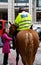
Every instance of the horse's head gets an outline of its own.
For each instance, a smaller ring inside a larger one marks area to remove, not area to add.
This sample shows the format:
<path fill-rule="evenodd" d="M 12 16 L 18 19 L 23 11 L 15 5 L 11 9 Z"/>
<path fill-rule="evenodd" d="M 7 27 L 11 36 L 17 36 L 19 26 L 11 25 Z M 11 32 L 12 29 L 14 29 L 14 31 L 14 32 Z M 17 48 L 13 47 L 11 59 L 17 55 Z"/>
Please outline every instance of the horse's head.
<path fill-rule="evenodd" d="M 10 35 L 13 35 L 17 28 L 15 24 L 11 24 L 10 22 L 11 27 L 10 25 L 9 31 Z"/>

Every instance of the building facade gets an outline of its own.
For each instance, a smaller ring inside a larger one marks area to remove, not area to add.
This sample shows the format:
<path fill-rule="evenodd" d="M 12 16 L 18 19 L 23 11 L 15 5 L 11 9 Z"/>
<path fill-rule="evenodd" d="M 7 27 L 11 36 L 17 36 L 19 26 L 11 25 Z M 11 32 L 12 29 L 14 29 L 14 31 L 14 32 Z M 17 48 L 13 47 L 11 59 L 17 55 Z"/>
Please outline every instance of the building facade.
<path fill-rule="evenodd" d="M 41 0 L 0 0 L 0 19 L 7 19 L 5 20 L 13 21 L 15 18 L 17 16 L 19 7 L 23 7 L 22 6 L 24 7 L 26 11 L 30 12 L 32 16 L 34 19 L 32 20 L 36 21 L 41 22 Z"/>
<path fill-rule="evenodd" d="M 0 0 L 0 19 L 8 19 L 8 0 Z"/>

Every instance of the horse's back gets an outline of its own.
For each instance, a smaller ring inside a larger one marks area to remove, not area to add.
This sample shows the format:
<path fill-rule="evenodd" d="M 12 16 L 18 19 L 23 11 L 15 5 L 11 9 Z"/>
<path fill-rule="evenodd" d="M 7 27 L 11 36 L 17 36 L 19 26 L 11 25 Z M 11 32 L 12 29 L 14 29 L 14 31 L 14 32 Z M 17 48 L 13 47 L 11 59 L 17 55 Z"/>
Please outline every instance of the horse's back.
<path fill-rule="evenodd" d="M 33 42 L 37 44 L 39 43 L 39 37 L 37 32 L 33 30 L 29 29 L 31 30 L 26 30 L 20 31 L 17 35 L 17 37 L 18 41 L 24 40 L 23 41 L 27 38 L 26 37 L 29 37 L 29 33 L 32 39 L 33 36 Z M 26 39 L 29 40 L 28 38 Z"/>

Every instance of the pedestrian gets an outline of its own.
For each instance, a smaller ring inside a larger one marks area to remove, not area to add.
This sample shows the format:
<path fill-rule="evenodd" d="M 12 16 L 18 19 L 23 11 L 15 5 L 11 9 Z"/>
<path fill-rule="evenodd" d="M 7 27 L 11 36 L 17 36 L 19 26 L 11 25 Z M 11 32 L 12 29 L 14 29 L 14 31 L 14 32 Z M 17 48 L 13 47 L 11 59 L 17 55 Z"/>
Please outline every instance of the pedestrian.
<path fill-rule="evenodd" d="M 9 32 L 8 28 L 4 29 L 3 30 L 2 39 L 3 45 L 2 49 L 2 53 L 4 53 L 3 64 L 4 65 L 8 65 L 8 56 L 10 52 L 10 42 L 12 39 L 12 38 L 8 36 Z"/>

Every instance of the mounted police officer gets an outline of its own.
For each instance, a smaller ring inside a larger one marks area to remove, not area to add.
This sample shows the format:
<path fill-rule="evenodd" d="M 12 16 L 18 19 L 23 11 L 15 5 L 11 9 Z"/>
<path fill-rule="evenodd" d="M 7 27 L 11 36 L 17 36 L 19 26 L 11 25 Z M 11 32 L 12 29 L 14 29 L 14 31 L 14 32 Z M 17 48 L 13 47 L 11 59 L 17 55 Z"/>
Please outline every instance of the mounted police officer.
<path fill-rule="evenodd" d="M 17 16 L 15 20 L 15 25 L 16 23 L 17 29 L 18 31 L 23 30 L 27 30 L 32 28 L 32 16 L 22 8 L 19 8 L 19 14 Z"/>
<path fill-rule="evenodd" d="M 14 42 L 14 41 L 18 32 L 22 30 L 27 30 L 32 29 L 32 19 L 31 15 L 27 12 L 24 12 L 26 11 L 22 8 L 19 8 L 19 12 L 15 20 L 15 25 L 17 26 L 17 30 L 14 32 L 13 39 L 13 44 Z M 13 46 L 13 50 L 15 46 L 15 45 L 14 43 Z"/>

